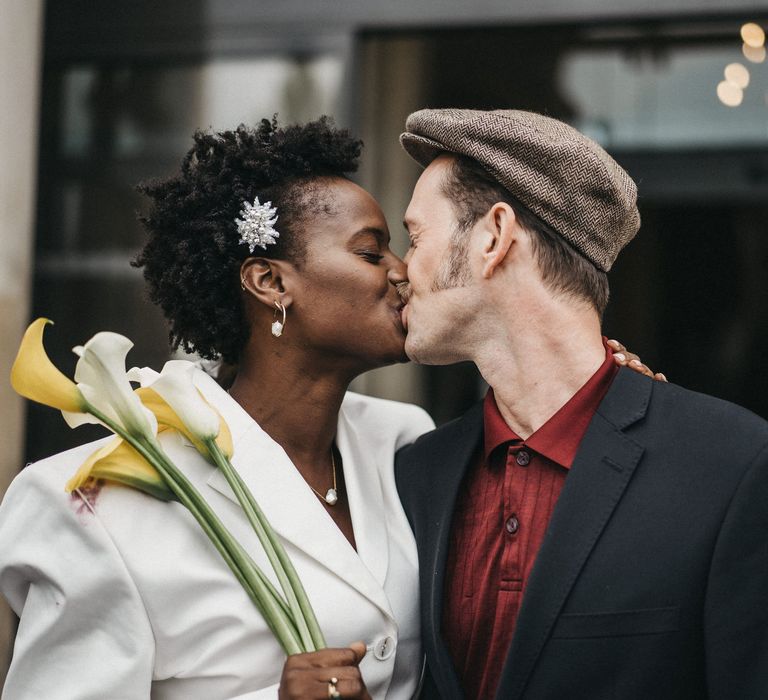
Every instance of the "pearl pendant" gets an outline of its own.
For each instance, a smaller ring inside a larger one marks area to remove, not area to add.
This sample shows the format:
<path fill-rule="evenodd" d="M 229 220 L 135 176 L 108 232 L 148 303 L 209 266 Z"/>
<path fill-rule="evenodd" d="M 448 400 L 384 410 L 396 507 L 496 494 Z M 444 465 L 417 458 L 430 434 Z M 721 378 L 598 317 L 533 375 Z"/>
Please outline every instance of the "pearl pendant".
<path fill-rule="evenodd" d="M 336 489 L 330 488 L 327 492 L 324 499 L 328 505 L 334 506 L 338 501 L 338 497 Z"/>
<path fill-rule="evenodd" d="M 283 329 L 283 325 L 280 321 L 276 321 L 272 323 L 271 329 L 272 335 L 276 337 L 280 337 L 282 333 Z"/>

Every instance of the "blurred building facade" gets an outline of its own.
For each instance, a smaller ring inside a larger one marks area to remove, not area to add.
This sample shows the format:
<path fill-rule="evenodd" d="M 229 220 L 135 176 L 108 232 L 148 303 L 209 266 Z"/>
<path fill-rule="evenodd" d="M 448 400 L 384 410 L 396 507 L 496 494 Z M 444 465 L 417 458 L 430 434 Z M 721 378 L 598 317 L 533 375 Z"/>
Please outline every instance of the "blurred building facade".
<path fill-rule="evenodd" d="M 145 206 L 132 187 L 141 180 L 174 172 L 196 128 L 226 129 L 278 113 L 282 122 L 303 121 L 328 113 L 363 137 L 366 147 L 358 180 L 379 199 L 387 216 L 397 253 L 407 247 L 400 222 L 419 170 L 396 144 L 407 113 L 422 107 L 511 107 L 537 110 L 564 119 L 601 142 L 638 181 L 643 228 L 611 274 L 613 300 L 605 320 L 605 333 L 620 339 L 673 381 L 741 403 L 768 418 L 768 374 L 762 365 L 768 343 L 768 65 L 758 47 L 743 49 L 740 29 L 746 21 L 768 26 L 768 0 L 736 6 L 712 0 L 664 0 L 642 7 L 629 0 L 566 2 L 562 0 L 507 2 L 328 0 L 323 2 L 222 0 L 113 1 L 51 0 L 46 4 L 26 0 L 1 0 L 15 11 L 2 14 L 2 98 L 14 108 L 0 125 L 0 146 L 15 157 L 0 179 L 4 314 L 2 371 L 6 373 L 23 326 L 32 316 L 45 315 L 58 323 L 46 339 L 53 360 L 69 374 L 75 365 L 70 348 L 102 329 L 116 330 L 136 341 L 130 362 L 158 366 L 169 356 L 163 316 L 146 300 L 141 274 L 128 265 L 144 239 L 135 214 Z M 458 414 L 481 394 L 483 384 L 472 367 L 426 368 L 407 365 L 372 372 L 354 383 L 358 390 L 422 404 L 441 422 Z M 71 433 L 52 410 L 23 405 L 3 387 L 5 425 L 10 427 L 10 445 L 0 465 L 0 492 L 22 464 L 92 437 L 84 428 Z M 740 73 L 727 99 L 741 104 L 727 107 L 715 93 L 727 67 L 736 62 L 748 69 L 748 86 Z M 0 639 L 11 639 L 12 619 L 6 611 Z"/>

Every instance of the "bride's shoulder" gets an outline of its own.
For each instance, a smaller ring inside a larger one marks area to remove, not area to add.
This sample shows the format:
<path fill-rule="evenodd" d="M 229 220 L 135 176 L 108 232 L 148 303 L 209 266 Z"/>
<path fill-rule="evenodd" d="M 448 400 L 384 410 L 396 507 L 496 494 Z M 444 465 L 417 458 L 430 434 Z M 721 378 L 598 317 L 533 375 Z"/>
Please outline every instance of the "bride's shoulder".
<path fill-rule="evenodd" d="M 28 464 L 16 475 L 9 489 L 23 489 L 28 488 L 51 492 L 63 498 L 65 494 L 64 487 L 66 483 L 89 456 L 113 438 L 109 436 L 92 442 L 85 443 L 76 447 L 63 451 Z"/>
<path fill-rule="evenodd" d="M 353 392 L 347 392 L 342 405 L 342 411 L 345 417 L 359 429 L 369 429 L 379 433 L 389 431 L 400 434 L 405 433 L 412 439 L 434 428 L 434 422 L 426 411 L 422 408 L 413 404 L 374 397 Z"/>

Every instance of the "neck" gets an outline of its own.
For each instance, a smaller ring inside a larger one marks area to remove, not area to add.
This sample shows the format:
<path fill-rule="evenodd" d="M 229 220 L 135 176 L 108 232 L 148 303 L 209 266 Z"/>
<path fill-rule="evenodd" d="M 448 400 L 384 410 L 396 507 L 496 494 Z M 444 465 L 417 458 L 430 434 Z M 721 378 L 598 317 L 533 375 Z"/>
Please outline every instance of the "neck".
<path fill-rule="evenodd" d="M 605 349 L 602 342 L 599 319 L 592 309 L 552 304 L 549 308 L 536 310 L 526 321 L 519 320 L 513 324 L 496 323 L 479 346 L 473 359 L 483 377 L 492 388 L 501 414 L 512 430 L 524 440 L 541 427 L 580 389 L 599 368 L 605 358 Z"/>
<path fill-rule="evenodd" d="M 330 454 L 335 436 L 338 414 L 350 378 L 337 371 L 319 372 L 316 363 L 305 361 L 288 347 L 283 350 L 271 343 L 273 350 L 264 353 L 250 348 L 244 353 L 230 393 L 270 437 L 280 444 L 302 474 L 311 481 L 314 474 L 327 475 Z"/>

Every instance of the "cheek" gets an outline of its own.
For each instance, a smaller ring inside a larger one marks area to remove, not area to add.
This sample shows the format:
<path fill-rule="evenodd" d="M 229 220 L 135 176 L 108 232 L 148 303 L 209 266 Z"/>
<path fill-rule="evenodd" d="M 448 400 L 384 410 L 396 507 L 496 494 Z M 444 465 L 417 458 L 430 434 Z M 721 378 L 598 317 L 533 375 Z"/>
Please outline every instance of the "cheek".
<path fill-rule="evenodd" d="M 358 326 L 364 322 L 364 318 L 373 314 L 373 306 L 381 303 L 382 297 L 386 296 L 388 283 L 385 275 L 376 275 L 366 274 L 367 270 L 352 274 L 327 275 L 307 290 L 305 303 L 318 309 L 314 316 L 316 321 L 322 325 L 333 325 Z"/>
<path fill-rule="evenodd" d="M 408 267 L 408 275 L 410 280 L 418 286 L 428 282 L 431 276 L 431 268 L 435 265 L 431 257 L 435 254 L 426 249 L 419 249 L 412 257 Z"/>

